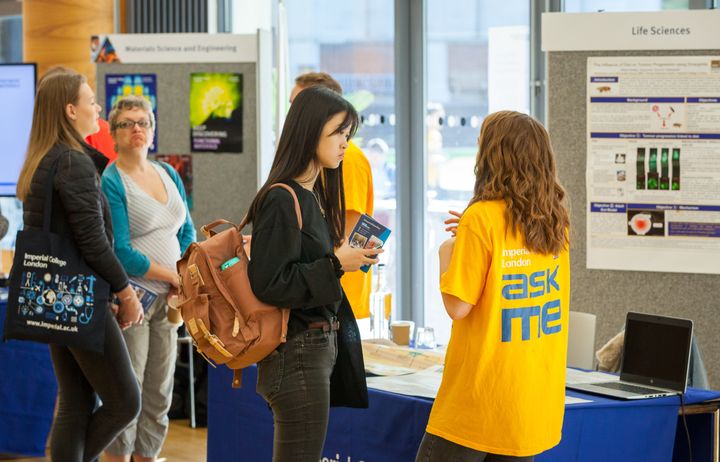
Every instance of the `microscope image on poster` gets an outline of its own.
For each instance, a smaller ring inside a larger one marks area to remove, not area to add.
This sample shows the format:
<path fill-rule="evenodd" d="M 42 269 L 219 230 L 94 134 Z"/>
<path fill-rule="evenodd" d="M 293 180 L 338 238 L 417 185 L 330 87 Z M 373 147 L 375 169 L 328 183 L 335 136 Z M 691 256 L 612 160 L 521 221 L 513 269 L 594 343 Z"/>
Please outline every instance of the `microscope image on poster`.
<path fill-rule="evenodd" d="M 47 320 L 62 324 L 70 329 L 78 324 L 88 324 L 94 315 L 94 285 L 97 278 L 92 275 L 87 276 L 80 274 L 74 276 L 28 271 L 22 275 L 22 284 L 18 300 L 19 314 L 29 318 L 36 318 L 40 320 Z"/>
<path fill-rule="evenodd" d="M 661 210 L 627 210 L 628 226 L 628 236 L 665 236 L 665 213 Z"/>
<path fill-rule="evenodd" d="M 655 190 L 680 191 L 680 165 L 681 149 L 678 147 L 652 147 L 648 149 L 644 147 L 638 147 L 636 157 L 636 190 Z"/>

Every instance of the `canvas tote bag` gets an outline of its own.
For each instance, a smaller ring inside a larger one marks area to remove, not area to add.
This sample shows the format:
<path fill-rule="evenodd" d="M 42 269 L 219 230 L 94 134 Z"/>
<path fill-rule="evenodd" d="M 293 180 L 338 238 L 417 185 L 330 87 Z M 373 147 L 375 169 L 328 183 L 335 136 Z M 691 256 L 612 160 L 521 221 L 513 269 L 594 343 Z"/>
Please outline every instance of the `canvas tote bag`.
<path fill-rule="evenodd" d="M 73 240 L 50 231 L 55 176 L 59 158 L 52 165 L 45 187 L 45 202 L 43 212 L 43 226 L 41 230 L 29 229 L 19 231 L 16 240 L 16 249 L 8 283 L 9 291 L 4 338 L 9 339 L 27 340 L 51 344 L 57 344 L 99 352 L 103 351 L 105 326 L 110 290 L 109 284 L 92 270 L 83 259 Z"/>

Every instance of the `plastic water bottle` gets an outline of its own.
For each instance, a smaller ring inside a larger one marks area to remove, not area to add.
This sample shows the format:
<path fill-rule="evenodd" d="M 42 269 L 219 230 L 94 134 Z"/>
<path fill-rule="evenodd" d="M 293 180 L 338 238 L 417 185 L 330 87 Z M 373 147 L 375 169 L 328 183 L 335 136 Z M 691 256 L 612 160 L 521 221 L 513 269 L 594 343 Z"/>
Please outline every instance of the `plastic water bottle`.
<path fill-rule="evenodd" d="M 372 338 L 389 339 L 389 321 L 392 304 L 392 294 L 388 291 L 387 286 L 384 264 L 378 264 L 376 270 L 376 278 L 371 295 L 370 305 L 371 333 Z"/>

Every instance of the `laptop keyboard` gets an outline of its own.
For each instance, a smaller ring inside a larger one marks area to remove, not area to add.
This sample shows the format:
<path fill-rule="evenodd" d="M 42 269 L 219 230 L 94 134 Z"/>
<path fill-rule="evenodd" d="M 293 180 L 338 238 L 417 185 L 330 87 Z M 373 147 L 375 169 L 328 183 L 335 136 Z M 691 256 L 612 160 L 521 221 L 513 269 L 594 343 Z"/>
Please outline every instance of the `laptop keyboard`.
<path fill-rule="evenodd" d="M 639 386 L 631 385 L 626 383 L 618 382 L 608 382 L 604 383 L 597 383 L 593 385 L 598 386 L 605 388 L 628 392 L 630 393 L 645 394 L 662 392 L 660 390 Z"/>

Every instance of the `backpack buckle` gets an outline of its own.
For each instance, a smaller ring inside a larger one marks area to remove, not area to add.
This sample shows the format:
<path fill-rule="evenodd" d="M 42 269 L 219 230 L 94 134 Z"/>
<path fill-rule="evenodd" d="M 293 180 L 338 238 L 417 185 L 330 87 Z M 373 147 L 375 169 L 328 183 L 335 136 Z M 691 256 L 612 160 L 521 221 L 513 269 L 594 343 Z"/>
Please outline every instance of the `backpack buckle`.
<path fill-rule="evenodd" d="M 205 338 L 212 347 L 222 355 L 229 358 L 233 358 L 233 356 L 230 352 L 225 349 L 225 344 L 215 335 L 210 332 L 205 325 L 202 319 L 197 319 L 198 326 L 203 333 Z"/>
<path fill-rule="evenodd" d="M 196 264 L 192 264 L 188 266 L 188 270 L 190 274 L 192 280 L 197 283 L 201 286 L 205 285 L 199 270 Z"/>

